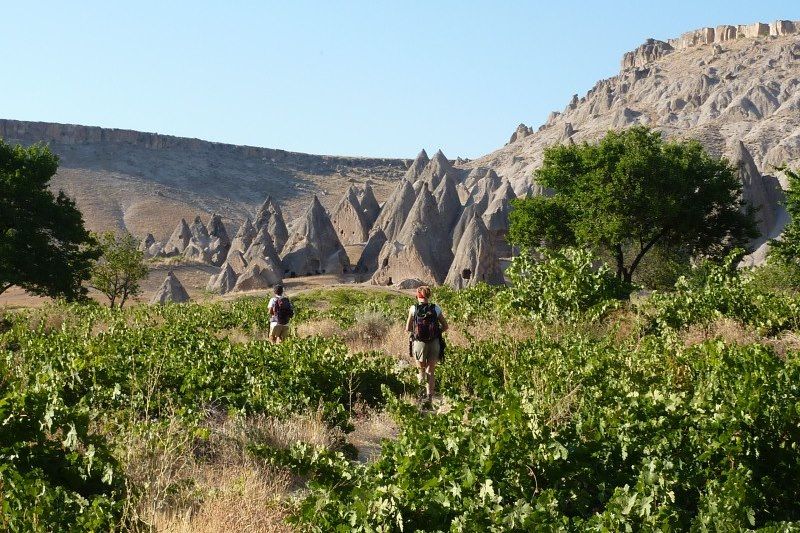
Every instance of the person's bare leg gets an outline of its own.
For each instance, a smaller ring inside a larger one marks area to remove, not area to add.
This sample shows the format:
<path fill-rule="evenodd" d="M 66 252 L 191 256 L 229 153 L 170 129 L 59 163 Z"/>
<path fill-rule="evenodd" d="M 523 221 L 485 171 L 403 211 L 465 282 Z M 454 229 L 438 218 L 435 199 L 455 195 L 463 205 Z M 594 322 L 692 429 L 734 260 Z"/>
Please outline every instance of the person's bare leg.
<path fill-rule="evenodd" d="M 432 400 L 435 390 L 435 378 L 434 376 L 436 364 L 435 362 L 432 362 L 426 366 L 425 372 L 427 375 L 426 392 L 429 400 Z"/>

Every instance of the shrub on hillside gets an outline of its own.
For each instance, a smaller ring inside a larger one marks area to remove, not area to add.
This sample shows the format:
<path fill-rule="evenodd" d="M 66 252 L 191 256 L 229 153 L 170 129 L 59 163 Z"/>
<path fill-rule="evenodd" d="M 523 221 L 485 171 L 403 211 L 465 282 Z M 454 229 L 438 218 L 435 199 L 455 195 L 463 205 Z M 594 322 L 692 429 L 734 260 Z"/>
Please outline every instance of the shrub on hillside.
<path fill-rule="evenodd" d="M 543 250 L 541 260 L 537 261 L 529 253 L 524 253 L 514 259 L 505 274 L 511 285 L 505 304 L 515 312 L 524 312 L 532 318 L 547 323 L 559 321 L 574 322 L 582 319 L 595 320 L 616 305 L 618 300 L 625 292 L 625 285 L 616 279 L 606 266 L 598 262 L 590 251 L 576 248 L 565 248 L 557 251 Z"/>

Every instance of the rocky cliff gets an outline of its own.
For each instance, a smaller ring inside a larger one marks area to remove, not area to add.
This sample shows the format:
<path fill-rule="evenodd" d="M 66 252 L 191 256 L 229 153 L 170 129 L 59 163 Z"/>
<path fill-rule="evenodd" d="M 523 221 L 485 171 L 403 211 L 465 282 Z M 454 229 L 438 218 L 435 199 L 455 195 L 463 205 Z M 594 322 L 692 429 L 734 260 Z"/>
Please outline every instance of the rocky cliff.
<path fill-rule="evenodd" d="M 771 202 L 762 207 L 761 216 L 765 231 L 769 236 L 779 234 L 786 216 L 775 202 L 777 181 L 775 167 L 782 164 L 800 167 L 800 22 L 778 21 L 771 24 L 757 24 L 700 29 L 667 41 L 648 40 L 640 47 L 624 56 L 620 75 L 600 81 L 582 97 L 574 95 L 562 112 L 552 112 L 546 123 L 532 133 L 523 125 L 517 128 L 511 142 L 493 153 L 458 166 L 468 169 L 486 167 L 509 179 L 518 193 L 528 190 L 540 192 L 532 177 L 534 171 L 541 163 L 544 147 L 556 144 L 597 140 L 609 130 L 642 124 L 659 129 L 668 137 L 696 138 L 713 154 L 727 157 L 741 168 L 755 168 L 745 178 L 755 198 Z"/>
<path fill-rule="evenodd" d="M 205 219 L 211 213 L 218 212 L 234 230 L 248 215 L 252 216 L 265 197 L 271 196 L 287 207 L 287 219 L 299 214 L 314 193 L 330 208 L 352 182 L 362 183 L 370 179 L 379 198 L 384 198 L 406 169 L 408 162 L 401 159 L 358 158 L 305 154 L 273 149 L 233 145 L 152 133 L 74 125 L 8 120 L 0 120 L 0 138 L 12 143 L 46 142 L 60 158 L 60 168 L 53 182 L 54 188 L 62 189 L 76 200 L 90 228 L 97 230 L 125 228 L 140 237 L 152 232 L 157 240 L 164 240 L 181 217 L 192 220 L 199 214 Z"/>

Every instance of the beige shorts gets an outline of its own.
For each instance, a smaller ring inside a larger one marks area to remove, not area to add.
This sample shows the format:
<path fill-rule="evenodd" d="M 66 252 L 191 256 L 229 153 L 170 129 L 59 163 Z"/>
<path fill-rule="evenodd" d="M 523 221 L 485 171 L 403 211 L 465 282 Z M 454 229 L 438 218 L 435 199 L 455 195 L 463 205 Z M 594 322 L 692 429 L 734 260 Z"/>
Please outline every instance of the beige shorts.
<path fill-rule="evenodd" d="M 270 324 L 270 337 L 275 338 L 279 338 L 282 340 L 288 337 L 289 333 L 289 326 L 280 324 L 274 322 Z"/>
<path fill-rule="evenodd" d="M 416 360 L 420 363 L 436 363 L 439 361 L 440 349 L 439 339 L 437 338 L 428 342 L 414 340 L 413 342 L 412 351 Z"/>

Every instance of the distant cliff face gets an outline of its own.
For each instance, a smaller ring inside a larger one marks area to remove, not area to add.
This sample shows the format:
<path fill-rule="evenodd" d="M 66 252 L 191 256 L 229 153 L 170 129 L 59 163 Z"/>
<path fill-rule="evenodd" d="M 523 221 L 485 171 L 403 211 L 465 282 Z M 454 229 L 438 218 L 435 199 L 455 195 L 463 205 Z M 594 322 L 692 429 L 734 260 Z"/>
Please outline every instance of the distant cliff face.
<path fill-rule="evenodd" d="M 502 177 L 509 179 L 517 192 L 539 189 L 533 181 L 533 171 L 540 166 L 544 148 L 550 145 L 597 140 L 609 130 L 643 124 L 661 130 L 669 137 L 698 139 L 712 154 L 728 157 L 734 164 L 744 165 L 759 176 L 748 186 L 755 190 L 763 186 L 771 190 L 754 193 L 754 198 L 767 202 L 762 208 L 761 217 L 774 225 L 762 229 L 771 235 L 778 235 L 786 217 L 774 199 L 781 196 L 770 189 L 778 182 L 771 176 L 778 165 L 800 166 L 800 33 L 800 23 L 781 21 L 775 23 L 711 28 L 690 32 L 675 40 L 665 41 L 648 40 L 642 47 L 625 55 L 622 71 L 617 76 L 600 81 L 583 97 L 574 96 L 562 112 L 553 112 L 548 121 L 532 134 L 521 135 L 519 126 L 510 143 L 496 151 L 461 166 L 466 168 L 491 167 Z"/>
<path fill-rule="evenodd" d="M 400 159 L 355 158 L 305 154 L 273 149 L 215 143 L 200 140 L 126 130 L 62 124 L 0 120 L 0 135 L 6 142 L 28 144 L 45 141 L 60 158 L 60 168 L 52 185 L 63 190 L 76 200 L 90 228 L 97 230 L 125 228 L 140 237 L 151 231 L 160 239 L 167 236 L 181 217 L 191 220 L 199 213 L 204 218 L 216 211 L 234 228 L 247 216 L 251 216 L 268 194 L 284 204 L 288 219 L 301 210 L 314 194 L 318 194 L 325 204 L 332 204 L 353 180 L 360 184 L 370 179 L 380 200 L 384 198 L 405 170 L 408 162 Z"/>

